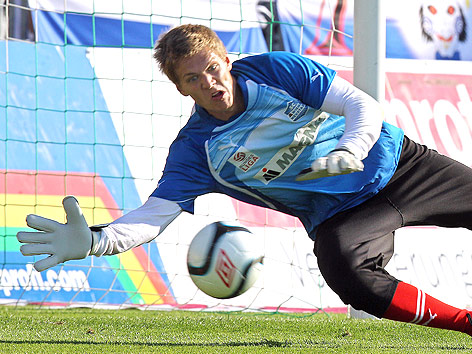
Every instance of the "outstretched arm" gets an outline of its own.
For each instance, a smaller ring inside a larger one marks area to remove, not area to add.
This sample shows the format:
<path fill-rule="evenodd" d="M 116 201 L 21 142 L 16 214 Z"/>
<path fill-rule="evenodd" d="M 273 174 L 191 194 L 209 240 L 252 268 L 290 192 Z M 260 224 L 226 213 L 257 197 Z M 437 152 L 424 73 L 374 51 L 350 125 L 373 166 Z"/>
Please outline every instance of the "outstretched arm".
<path fill-rule="evenodd" d="M 107 226 L 102 228 L 98 231 L 94 231 L 94 242 L 92 248 L 92 254 L 98 256 L 107 255 L 111 255 L 124 252 L 132 248 L 151 241 L 161 233 L 182 211 L 179 205 L 175 202 L 160 198 L 154 197 L 150 197 L 142 206 L 134 210 L 119 218 Z"/>
<path fill-rule="evenodd" d="M 156 237 L 180 214 L 181 210 L 177 203 L 159 198 L 151 197 L 140 208 L 136 209 L 107 225 L 89 228 L 75 197 L 68 196 L 63 199 L 63 205 L 68 221 L 64 224 L 36 215 L 28 215 L 26 220 L 28 226 L 41 232 L 19 232 L 16 238 L 23 244 L 20 249 L 23 255 L 49 255 L 48 257 L 35 262 L 34 266 L 37 271 L 42 271 L 65 261 L 84 258 L 90 255 L 102 256 L 124 252 L 132 248 L 152 240 Z"/>

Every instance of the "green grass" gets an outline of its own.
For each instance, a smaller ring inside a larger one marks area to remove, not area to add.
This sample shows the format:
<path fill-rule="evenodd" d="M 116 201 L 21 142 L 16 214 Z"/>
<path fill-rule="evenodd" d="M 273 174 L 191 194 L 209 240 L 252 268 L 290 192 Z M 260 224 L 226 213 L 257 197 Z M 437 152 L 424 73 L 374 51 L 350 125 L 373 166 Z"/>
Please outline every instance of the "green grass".
<path fill-rule="evenodd" d="M 104 310 L 84 309 L 40 309 L 32 307 L 0 307 L 0 353 L 98 353 L 102 354 L 115 353 L 367 353 L 472 353 L 472 338 L 464 334 L 381 320 L 363 320 L 349 319 L 344 315 L 333 315 L 319 314 L 307 316 L 302 314 L 270 314 L 234 312 L 228 313 L 211 313 L 176 311 Z"/>

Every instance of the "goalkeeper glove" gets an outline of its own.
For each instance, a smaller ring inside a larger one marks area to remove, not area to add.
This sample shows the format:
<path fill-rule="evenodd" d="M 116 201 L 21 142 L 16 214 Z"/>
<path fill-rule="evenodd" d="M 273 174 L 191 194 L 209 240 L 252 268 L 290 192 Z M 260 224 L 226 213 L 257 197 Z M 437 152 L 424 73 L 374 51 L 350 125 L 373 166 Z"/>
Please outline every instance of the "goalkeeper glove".
<path fill-rule="evenodd" d="M 300 172 L 296 178 L 297 181 L 303 181 L 332 176 L 347 174 L 354 172 L 364 171 L 364 164 L 353 154 L 346 150 L 334 150 L 327 155 L 327 156 L 319 158 L 313 162 L 311 167 Z"/>
<path fill-rule="evenodd" d="M 31 214 L 27 216 L 26 220 L 28 226 L 42 232 L 18 232 L 17 237 L 18 241 L 25 244 L 20 247 L 21 253 L 26 256 L 49 254 L 50 256 L 34 263 L 34 268 L 38 271 L 42 271 L 65 261 L 85 258 L 90 254 L 92 245 L 92 232 L 88 226 L 77 201 L 75 197 L 68 196 L 63 199 L 63 206 L 66 213 L 67 221 L 64 225 L 57 222 L 40 216 Z"/>

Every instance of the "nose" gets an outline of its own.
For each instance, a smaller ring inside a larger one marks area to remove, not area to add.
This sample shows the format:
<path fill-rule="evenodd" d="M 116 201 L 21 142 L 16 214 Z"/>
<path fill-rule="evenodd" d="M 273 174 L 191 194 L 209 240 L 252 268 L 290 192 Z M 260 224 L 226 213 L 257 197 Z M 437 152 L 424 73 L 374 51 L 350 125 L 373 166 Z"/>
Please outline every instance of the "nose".
<path fill-rule="evenodd" d="M 213 76 L 209 74 L 205 74 L 201 76 L 202 80 L 201 81 L 202 88 L 208 89 L 212 88 L 215 83 L 215 80 Z"/>

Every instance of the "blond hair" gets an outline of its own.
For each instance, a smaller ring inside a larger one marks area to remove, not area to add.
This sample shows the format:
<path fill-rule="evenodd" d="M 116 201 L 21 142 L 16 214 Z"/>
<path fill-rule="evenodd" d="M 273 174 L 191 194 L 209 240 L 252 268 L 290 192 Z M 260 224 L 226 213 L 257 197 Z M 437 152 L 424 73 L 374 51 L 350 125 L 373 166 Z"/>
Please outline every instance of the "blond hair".
<path fill-rule="evenodd" d="M 178 85 L 178 78 L 175 72 L 177 66 L 181 60 L 191 57 L 205 50 L 213 52 L 221 58 L 225 59 L 227 55 L 226 49 L 220 38 L 216 34 L 213 30 L 203 25 L 185 24 L 174 28 L 163 35 L 156 43 L 153 56 L 159 65 L 162 72 L 174 83 Z"/>

